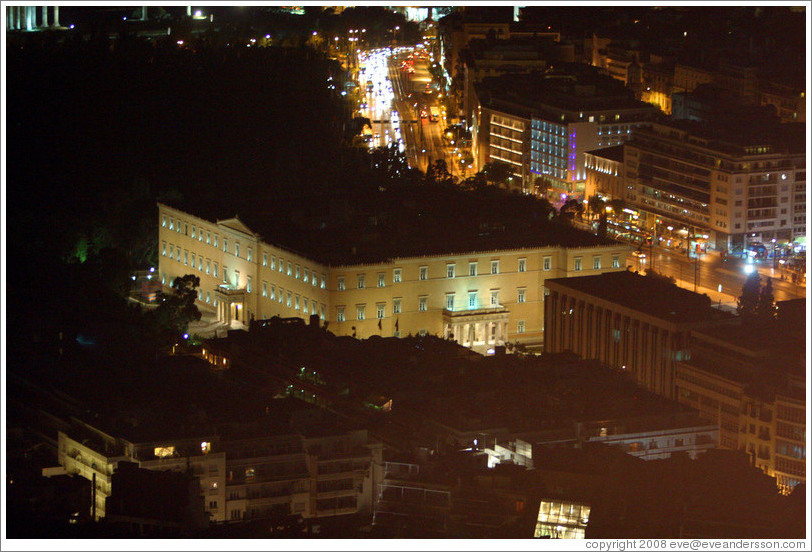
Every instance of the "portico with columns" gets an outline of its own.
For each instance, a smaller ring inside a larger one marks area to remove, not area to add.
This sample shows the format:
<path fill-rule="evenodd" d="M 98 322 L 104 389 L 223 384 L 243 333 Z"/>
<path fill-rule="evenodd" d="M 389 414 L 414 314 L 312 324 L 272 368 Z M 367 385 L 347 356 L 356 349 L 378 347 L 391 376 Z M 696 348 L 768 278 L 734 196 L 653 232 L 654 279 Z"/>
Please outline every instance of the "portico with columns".
<path fill-rule="evenodd" d="M 509 310 L 503 306 L 492 308 L 486 308 L 473 310 L 457 311 L 443 310 L 444 338 L 452 339 L 457 343 L 465 347 L 486 349 L 500 345 L 504 345 L 507 337 Z"/>
<path fill-rule="evenodd" d="M 32 31 L 60 27 L 59 18 L 59 6 L 7 6 L 6 9 L 7 30 L 17 30 Z"/>

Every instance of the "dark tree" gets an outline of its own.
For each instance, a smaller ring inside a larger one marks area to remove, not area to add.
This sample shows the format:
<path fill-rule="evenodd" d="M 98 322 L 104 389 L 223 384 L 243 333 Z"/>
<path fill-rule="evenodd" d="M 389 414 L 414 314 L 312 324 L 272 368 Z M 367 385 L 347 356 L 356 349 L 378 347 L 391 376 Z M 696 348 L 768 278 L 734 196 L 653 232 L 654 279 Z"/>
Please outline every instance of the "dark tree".
<path fill-rule="evenodd" d="M 200 284 L 200 278 L 194 275 L 188 275 L 176 277 L 171 285 L 173 292 L 169 294 L 161 293 L 159 297 L 160 304 L 153 312 L 156 324 L 167 340 L 173 341 L 180 335 L 185 332 L 190 322 L 200 320 L 201 314 L 195 303 L 197 296 L 197 289 Z"/>
<path fill-rule="evenodd" d="M 488 183 L 502 187 L 506 187 L 509 180 L 512 176 L 512 168 L 506 163 L 495 161 L 484 164 L 483 171 Z"/>
<path fill-rule="evenodd" d="M 457 180 L 449 171 L 445 159 L 438 159 L 427 168 L 426 177 L 426 181 L 431 184 L 454 186 Z"/>
<path fill-rule="evenodd" d="M 751 323 L 755 321 L 757 317 L 758 307 L 760 301 L 761 289 L 761 280 L 758 273 L 755 269 L 747 278 L 744 283 L 742 289 L 742 293 L 737 300 L 737 311 L 743 322 L 747 323 Z"/>
<path fill-rule="evenodd" d="M 777 314 L 771 279 L 768 277 L 764 286 L 760 290 L 756 307 L 755 318 L 758 323 L 763 324 L 768 324 L 774 321 Z"/>

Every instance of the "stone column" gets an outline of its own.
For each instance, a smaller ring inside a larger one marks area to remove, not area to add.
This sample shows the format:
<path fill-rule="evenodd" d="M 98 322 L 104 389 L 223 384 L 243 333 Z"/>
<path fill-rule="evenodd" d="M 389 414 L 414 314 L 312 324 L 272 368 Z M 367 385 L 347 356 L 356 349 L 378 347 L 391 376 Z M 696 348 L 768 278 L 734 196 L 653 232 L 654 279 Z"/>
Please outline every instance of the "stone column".
<path fill-rule="evenodd" d="M 48 7 L 46 6 L 42 6 L 42 26 L 44 27 L 48 27 Z"/>
<path fill-rule="evenodd" d="M 187 6 L 187 13 L 186 11 L 187 17 L 191 17 L 192 15 L 192 6 Z"/>
<path fill-rule="evenodd" d="M 60 26 L 59 19 L 59 6 L 54 6 L 54 21 L 53 25 L 56 27 Z"/>

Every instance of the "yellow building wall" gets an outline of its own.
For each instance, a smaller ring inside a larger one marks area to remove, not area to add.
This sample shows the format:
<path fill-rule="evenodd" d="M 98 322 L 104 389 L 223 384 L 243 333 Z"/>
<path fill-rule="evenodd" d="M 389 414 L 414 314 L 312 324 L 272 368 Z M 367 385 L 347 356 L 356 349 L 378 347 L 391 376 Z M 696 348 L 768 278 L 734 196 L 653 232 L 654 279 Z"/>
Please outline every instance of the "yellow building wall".
<path fill-rule="evenodd" d="M 372 335 L 393 336 L 397 327 L 400 337 L 423 332 L 444 336 L 443 312 L 446 307 L 447 294 L 454 293 L 454 311 L 468 311 L 468 293 L 476 290 L 479 308 L 490 308 L 491 291 L 498 291 L 498 303 L 510 310 L 506 339 L 521 342 L 540 342 L 543 334 L 543 285 L 546 278 L 590 275 L 624 268 L 629 246 L 623 244 L 569 249 L 558 247 L 528 248 L 425 257 L 397 258 L 385 263 L 328 267 L 260 240 L 257 236 L 236 229 L 238 221 L 209 222 L 159 203 L 159 274 L 167 287 L 176 276 L 194 274 L 200 277 L 203 299 L 197 303 L 200 308 L 214 311 L 214 290 L 223 283 L 223 268 L 227 267 L 229 283 L 234 284 L 235 271 L 239 271 L 237 287 L 245 289 L 251 276 L 251 293 L 246 293 L 243 322 L 275 316 L 308 318 L 315 301 L 333 333 L 366 338 Z M 384 316 L 378 328 L 377 307 L 384 306 Z M 365 320 L 358 320 L 358 307 L 364 305 Z M 519 288 L 525 290 L 525 302 L 518 303 Z M 448 278 L 448 265 L 455 265 L 454 278 Z M 470 263 L 476 263 L 476 276 L 469 275 Z M 399 298 L 401 313 L 393 312 L 394 303 Z M 345 321 L 338 321 L 338 310 L 344 308 Z M 594 256 L 601 257 L 600 268 L 594 269 Z M 420 280 L 420 267 L 426 267 L 426 280 Z M 492 274 L 491 264 L 498 261 L 498 273 Z M 525 271 L 519 272 L 519 259 L 525 260 Z M 399 269 L 402 281 L 394 282 L 394 273 Z M 234 254 L 235 243 L 240 243 L 240 257 Z M 358 288 L 358 276 L 364 277 L 364 288 Z M 425 298 L 426 310 L 420 311 L 420 298 Z M 228 252 L 223 252 L 223 239 L 228 239 Z M 176 252 L 171 260 L 168 254 L 170 244 Z M 191 253 L 195 253 L 196 267 L 191 267 Z M 383 274 L 383 287 L 378 286 L 378 274 Z M 524 322 L 524 333 L 518 333 L 520 320 Z M 576 271 L 576 259 L 581 257 L 581 269 Z M 345 289 L 339 291 L 339 281 L 343 277 Z M 305 299 L 309 302 L 306 314 L 302 305 Z M 545 260 L 548 256 L 550 269 L 545 270 Z M 214 263 L 218 265 L 218 276 L 214 276 Z M 246 260 L 249 246 L 251 250 L 251 261 Z M 313 274 L 318 276 L 317 285 L 313 285 Z M 205 234 L 203 240 L 199 239 L 201 228 Z M 617 267 L 613 266 L 613 257 L 617 257 Z M 193 225 L 196 238 L 190 237 Z M 203 255 L 203 270 L 198 269 Z M 305 270 L 308 274 L 308 283 L 304 281 Z M 290 307 L 287 302 L 288 292 L 291 296 Z M 268 296 L 263 297 L 263 283 Z M 178 220 L 183 225 L 177 232 Z M 183 257 L 178 260 L 178 247 Z M 299 309 L 294 301 L 299 296 Z M 284 294 L 280 303 L 280 289 Z M 167 254 L 162 253 L 166 243 Z"/>

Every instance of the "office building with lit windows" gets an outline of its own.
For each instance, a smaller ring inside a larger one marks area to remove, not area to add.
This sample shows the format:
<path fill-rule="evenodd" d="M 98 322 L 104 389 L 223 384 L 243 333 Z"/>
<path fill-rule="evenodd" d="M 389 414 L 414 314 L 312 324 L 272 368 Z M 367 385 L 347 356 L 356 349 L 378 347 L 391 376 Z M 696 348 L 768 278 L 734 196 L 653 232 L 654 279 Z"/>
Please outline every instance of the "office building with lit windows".
<path fill-rule="evenodd" d="M 632 93 L 616 80 L 587 65 L 564 63 L 556 65 L 547 71 L 483 79 L 477 87 L 477 95 L 481 106 L 487 107 L 498 102 L 503 113 L 513 105 L 512 115 L 530 120 L 529 130 L 525 128 L 525 141 L 529 141 L 528 156 L 525 180 L 532 186 L 539 177 L 546 179 L 550 200 L 562 201 L 570 197 L 584 198 L 587 175 L 585 153 L 593 150 L 623 144 L 635 129 L 649 125 L 658 112 L 655 106 L 634 99 Z M 480 133 L 480 141 L 493 134 Z M 490 115 L 487 110 L 479 110 L 481 116 Z"/>
<path fill-rule="evenodd" d="M 372 336 L 439 335 L 482 352 L 509 341 L 540 345 L 543 333 L 543 286 L 546 279 L 623 270 L 629 247 L 567 226 L 551 225 L 542 233 L 507 234 L 503 228 L 481 227 L 470 240 L 440 232 L 447 241 L 438 244 L 433 237 L 424 246 L 409 236 L 402 245 L 384 239 L 381 247 L 371 250 L 361 241 L 348 242 L 335 231 L 312 243 L 311 255 L 272 243 L 237 218 L 207 220 L 165 204 L 159 204 L 159 278 L 166 287 L 178 276 L 193 274 L 200 278 L 197 304 L 202 310 L 214 313 L 224 326 L 245 327 L 252 321 L 278 316 L 306 318 L 316 313 L 336 335 Z M 253 227 L 263 224 L 261 215 L 252 220 Z"/>

